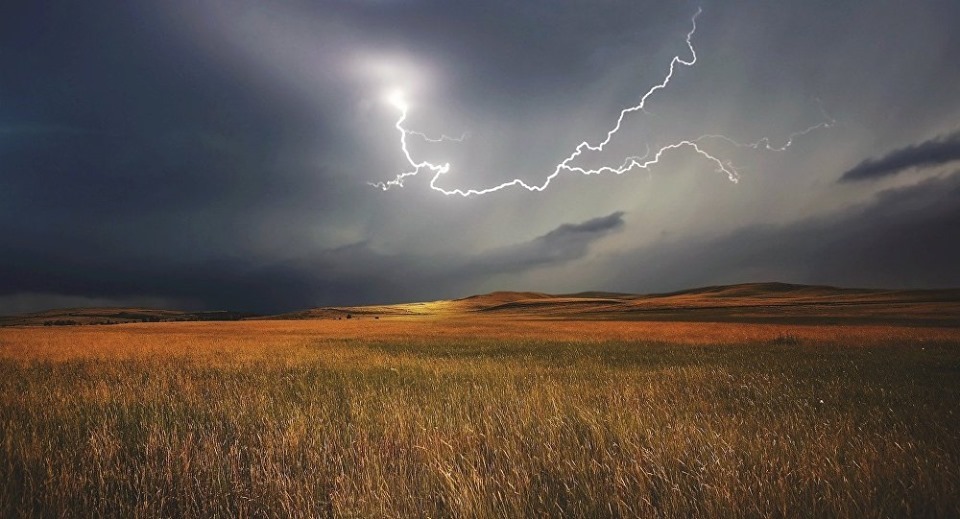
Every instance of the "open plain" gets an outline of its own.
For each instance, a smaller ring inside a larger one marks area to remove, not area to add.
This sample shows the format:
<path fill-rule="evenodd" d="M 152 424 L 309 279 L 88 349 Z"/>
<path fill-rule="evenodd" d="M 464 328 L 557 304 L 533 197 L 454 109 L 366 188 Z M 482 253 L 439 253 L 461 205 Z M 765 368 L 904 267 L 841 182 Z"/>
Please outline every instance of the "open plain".
<path fill-rule="evenodd" d="M 392 312 L 382 307 L 317 310 L 327 318 L 268 319 L 221 322 L 126 323 L 109 326 L 13 326 L 0 329 L 0 516 L 245 517 L 588 517 L 957 516 L 960 509 L 960 328 L 930 324 L 865 324 L 761 319 L 757 322 L 610 319 L 587 315 L 485 312 L 467 298 L 470 311 Z M 527 301 L 499 293 L 479 305 L 503 304 L 502 298 Z"/>

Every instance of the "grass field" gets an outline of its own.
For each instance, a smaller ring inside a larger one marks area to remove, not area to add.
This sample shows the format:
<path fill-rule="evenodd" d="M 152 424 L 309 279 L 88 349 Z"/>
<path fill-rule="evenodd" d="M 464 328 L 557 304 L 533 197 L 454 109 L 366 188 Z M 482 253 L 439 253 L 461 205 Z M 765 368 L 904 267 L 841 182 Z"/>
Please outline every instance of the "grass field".
<path fill-rule="evenodd" d="M 192 322 L 73 327 L 0 328 L 0 516 L 245 517 L 593 517 L 960 516 L 960 330 L 954 328 L 472 319 Z"/>

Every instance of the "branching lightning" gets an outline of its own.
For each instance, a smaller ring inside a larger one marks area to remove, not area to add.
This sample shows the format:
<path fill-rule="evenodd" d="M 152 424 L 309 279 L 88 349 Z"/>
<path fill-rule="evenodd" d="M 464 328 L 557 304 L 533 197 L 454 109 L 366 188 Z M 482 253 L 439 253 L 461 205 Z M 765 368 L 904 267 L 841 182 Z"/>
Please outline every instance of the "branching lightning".
<path fill-rule="evenodd" d="M 439 137 L 431 137 L 424 133 L 416 131 L 410 130 L 406 130 L 410 135 L 414 135 L 419 137 L 423 139 L 424 141 L 432 143 L 453 142 L 463 142 L 466 138 L 466 134 L 463 134 L 459 137 L 454 137 L 443 134 Z"/>
<path fill-rule="evenodd" d="M 795 139 L 816 130 L 830 127 L 836 122 L 824 113 L 826 121 L 789 135 L 782 145 L 775 146 L 767 136 L 751 143 L 742 143 L 723 135 L 709 134 L 690 140 L 682 140 L 663 146 L 652 154 L 648 145 L 645 155 L 628 157 L 618 166 L 606 166 L 590 169 L 575 165 L 574 161 L 586 152 L 602 152 L 620 130 L 627 115 L 636 112 L 647 113 L 645 108 L 649 98 L 659 91 L 667 88 L 679 66 L 691 67 L 697 63 L 697 53 L 691 41 L 697 29 L 696 21 L 702 10 L 698 9 L 691 19 L 691 28 L 685 39 L 691 57 L 685 59 L 678 55 L 673 57 L 669 65 L 669 69 L 663 80 L 649 89 L 635 105 L 622 109 L 615 124 L 606 134 L 602 141 L 592 144 L 583 140 L 574 151 L 556 165 L 551 173 L 539 184 L 529 184 L 518 177 L 495 186 L 481 189 L 447 189 L 437 185 L 438 180 L 451 169 L 450 163 L 435 163 L 425 160 L 419 161 L 414 159 L 408 147 L 408 137 L 415 136 L 431 143 L 446 142 L 462 142 L 466 136 L 455 138 L 443 135 L 435 139 L 421 132 L 408 129 L 404 125 L 409 113 L 409 106 L 401 91 L 394 91 L 388 97 L 389 102 L 401 113 L 394 126 L 400 132 L 400 148 L 411 169 L 398 175 L 392 180 L 367 183 L 385 191 L 395 187 L 402 187 L 406 179 L 426 170 L 434 173 L 428 185 L 431 189 L 448 196 L 457 195 L 464 197 L 487 194 L 513 187 L 519 187 L 532 192 L 542 192 L 564 171 L 588 175 L 611 174 L 621 175 L 636 169 L 649 169 L 660 161 L 665 153 L 682 148 L 689 148 L 713 165 L 716 171 L 723 174 L 733 183 L 739 182 L 739 174 L 732 164 L 723 161 L 702 148 L 701 143 L 708 140 L 721 140 L 738 147 L 776 151 L 783 151 L 791 147 Z"/>
<path fill-rule="evenodd" d="M 821 105 L 820 108 L 824 121 L 800 131 L 789 134 L 782 145 L 778 146 L 773 145 L 769 137 L 764 137 L 752 143 L 742 143 L 724 135 L 716 134 L 709 134 L 701 136 L 694 140 L 698 142 L 711 139 L 721 140 L 740 148 L 748 148 L 757 150 L 761 149 L 779 152 L 785 151 L 793 145 L 795 139 L 806 135 L 817 130 L 832 128 L 837 123 L 834 119 L 828 115 Z"/>

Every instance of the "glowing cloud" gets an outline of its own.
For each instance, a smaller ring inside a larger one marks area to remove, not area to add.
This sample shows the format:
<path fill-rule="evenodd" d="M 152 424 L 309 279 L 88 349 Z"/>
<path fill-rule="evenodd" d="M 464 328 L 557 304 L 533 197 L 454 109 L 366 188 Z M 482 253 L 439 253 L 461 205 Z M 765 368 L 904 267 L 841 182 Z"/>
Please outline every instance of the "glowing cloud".
<path fill-rule="evenodd" d="M 385 96 L 387 102 L 402 112 L 406 112 L 409 108 L 409 106 L 405 98 L 404 92 L 400 89 L 393 89 Z"/>

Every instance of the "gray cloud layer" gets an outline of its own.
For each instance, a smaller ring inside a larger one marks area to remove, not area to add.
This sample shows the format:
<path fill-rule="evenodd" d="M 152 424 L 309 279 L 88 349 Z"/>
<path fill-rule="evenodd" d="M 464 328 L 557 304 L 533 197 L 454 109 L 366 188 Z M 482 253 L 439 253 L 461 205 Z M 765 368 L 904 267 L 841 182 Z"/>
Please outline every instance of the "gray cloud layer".
<path fill-rule="evenodd" d="M 928 179 L 915 186 L 883 191 L 871 202 L 835 213 L 783 225 L 764 225 L 750 226 L 726 235 L 693 240 L 662 242 L 621 255 L 603 266 L 615 275 L 604 288 L 621 290 L 625 287 L 643 291 L 666 291 L 697 286 L 760 281 L 773 281 L 885 288 L 960 287 L 960 242 L 954 238 L 960 226 L 960 175 L 959 171 L 947 177 Z"/>
<path fill-rule="evenodd" d="M 195 308 L 225 308 L 268 313 L 335 304 L 399 302 L 404 300 L 460 296 L 468 287 L 489 276 L 505 273 L 517 273 L 545 266 L 560 265 L 584 257 L 593 243 L 624 226 L 623 212 L 616 213 L 575 224 L 563 224 L 545 234 L 525 242 L 473 255 L 450 255 L 431 257 L 380 253 L 364 242 L 328 250 L 308 257 L 265 265 L 227 258 L 172 264 L 138 261 L 134 258 L 57 256 L 0 245 L 0 296 L 14 294 L 58 294 L 47 299 L 52 303 L 63 300 L 62 295 L 135 300 L 143 293 L 171 301 L 191 302 Z M 34 298 L 34 306 L 44 307 L 42 298 Z M 22 311 L 24 297 L 19 297 L 16 308 Z"/>
<path fill-rule="evenodd" d="M 955 124 L 959 113 L 960 5 L 956 0 L 898 2 L 751 0 L 676 2 L 640 0 L 521 2 L 514 1 L 172 0 L 166 2 L 90 0 L 85 2 L 5 2 L 0 10 L 0 311 L 27 306 L 155 301 L 182 308 L 275 311 L 318 305 L 372 303 L 462 296 L 491 289 L 644 291 L 756 279 L 896 285 L 955 283 L 946 261 L 957 259 L 949 232 L 959 203 L 932 188 L 955 194 L 952 183 L 925 183 L 916 190 L 879 194 L 880 183 L 852 180 L 883 177 L 912 166 L 952 164 L 957 135 L 921 142 Z M 663 79 L 673 55 L 685 57 L 691 15 L 702 5 L 696 36 L 697 66 L 677 67 L 672 83 L 650 97 L 646 112 L 631 113 L 604 153 L 584 153 L 582 165 L 600 167 L 680 139 L 721 132 L 745 144 L 767 136 L 775 146 L 822 120 L 816 99 L 839 124 L 797 136 L 782 153 L 706 139 L 702 146 L 742 171 L 741 183 L 732 185 L 690 148 L 667 153 L 658 167 L 619 176 L 561 174 L 544 193 L 505 191 L 479 198 L 444 197 L 430 190 L 426 176 L 410 178 L 404 189 L 382 192 L 365 185 L 405 171 L 396 129 L 397 111 L 382 99 L 393 86 L 406 89 L 411 106 L 409 126 L 430 135 L 468 133 L 467 141 L 446 147 L 412 140 L 418 158 L 450 161 L 453 169 L 437 182 L 444 187 L 483 188 L 517 177 L 538 184 L 581 142 L 601 140 L 623 109 Z M 844 189 L 835 189 L 836 174 L 860 162 Z M 890 154 L 891 143 L 922 143 Z"/>
<path fill-rule="evenodd" d="M 580 258 L 584 256 L 593 242 L 624 227 L 623 212 L 619 211 L 606 216 L 596 218 L 577 224 L 564 224 L 544 235 L 522 244 L 510 246 L 483 254 L 472 260 L 468 261 L 465 270 L 474 274 L 487 273 L 497 273 L 519 271 L 534 267 L 560 263 Z"/>
<path fill-rule="evenodd" d="M 933 139 L 895 150 L 879 158 L 873 158 L 865 160 L 843 174 L 839 182 L 870 180 L 894 175 L 908 169 L 936 166 L 960 160 L 960 131 L 947 135 L 939 136 Z"/>

